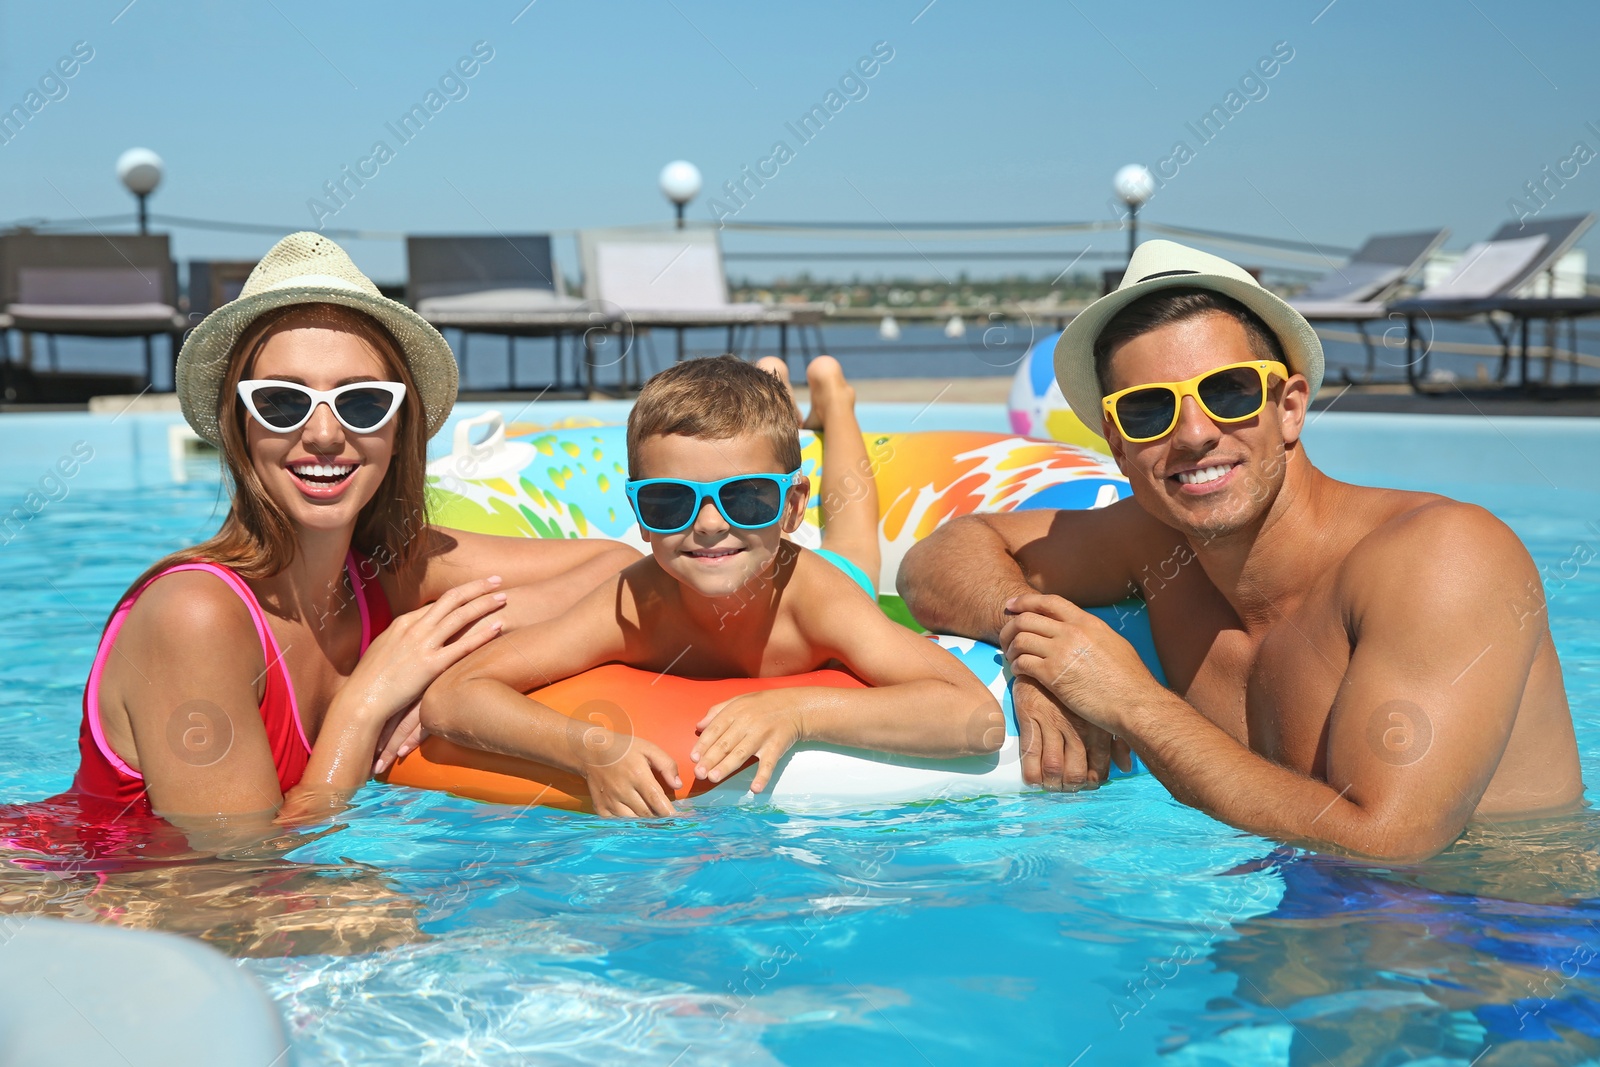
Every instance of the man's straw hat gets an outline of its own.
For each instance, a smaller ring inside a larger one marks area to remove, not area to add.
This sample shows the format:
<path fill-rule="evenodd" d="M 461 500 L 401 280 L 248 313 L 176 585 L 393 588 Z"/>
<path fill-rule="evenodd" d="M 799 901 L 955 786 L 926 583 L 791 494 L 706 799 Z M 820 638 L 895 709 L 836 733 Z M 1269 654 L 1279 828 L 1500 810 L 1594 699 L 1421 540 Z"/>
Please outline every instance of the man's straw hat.
<path fill-rule="evenodd" d="M 1138 246 L 1118 288 L 1089 306 L 1070 321 L 1055 347 L 1056 376 L 1061 389 L 1077 417 L 1096 435 L 1102 434 L 1102 393 L 1095 370 L 1094 345 L 1102 329 L 1127 305 L 1153 291 L 1177 287 L 1209 289 L 1240 302 L 1260 317 L 1279 340 L 1291 371 L 1306 376 L 1313 399 L 1324 377 L 1324 357 L 1320 339 L 1305 318 L 1285 301 L 1262 287 L 1247 271 L 1224 259 L 1170 241 L 1153 239 Z"/>
<path fill-rule="evenodd" d="M 450 348 L 438 331 L 410 308 L 382 296 L 374 283 L 358 270 L 341 246 L 315 232 L 299 232 L 281 239 L 252 270 L 238 298 L 211 313 L 189 333 L 176 363 L 175 386 L 185 419 L 202 439 L 221 447 L 219 393 L 233 346 L 254 320 L 267 311 L 295 304 L 335 304 L 361 311 L 379 322 L 398 344 L 412 374 L 426 418 L 427 436 L 432 437 L 442 426 L 455 403 L 458 381 L 457 365 Z"/>

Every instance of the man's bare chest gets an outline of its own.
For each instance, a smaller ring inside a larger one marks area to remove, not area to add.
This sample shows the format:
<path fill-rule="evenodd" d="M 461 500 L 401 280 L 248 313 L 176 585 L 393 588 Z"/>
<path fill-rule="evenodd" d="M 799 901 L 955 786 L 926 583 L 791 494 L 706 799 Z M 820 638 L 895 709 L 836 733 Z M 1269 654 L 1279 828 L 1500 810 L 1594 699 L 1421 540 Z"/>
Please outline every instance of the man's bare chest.
<path fill-rule="evenodd" d="M 1197 588 L 1167 590 L 1149 601 L 1149 615 L 1158 653 L 1171 688 L 1228 733 L 1269 759 L 1309 775 L 1322 776 L 1328 718 L 1349 662 L 1350 646 L 1341 615 L 1329 591 L 1315 589 L 1297 604 L 1288 604 L 1248 629 L 1209 582 L 1196 583 Z"/>

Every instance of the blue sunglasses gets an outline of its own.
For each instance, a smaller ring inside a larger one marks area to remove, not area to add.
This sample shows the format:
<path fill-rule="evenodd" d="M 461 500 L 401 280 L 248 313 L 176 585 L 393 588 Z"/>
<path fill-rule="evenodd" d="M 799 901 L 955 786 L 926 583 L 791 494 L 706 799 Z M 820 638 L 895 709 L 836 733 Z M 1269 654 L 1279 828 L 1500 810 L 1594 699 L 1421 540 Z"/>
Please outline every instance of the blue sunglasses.
<path fill-rule="evenodd" d="M 680 532 L 692 526 L 707 499 L 711 500 L 720 514 L 730 525 L 742 529 L 759 529 L 774 525 L 781 516 L 788 489 L 801 483 L 800 469 L 786 474 L 746 474 L 716 481 L 703 482 L 679 479 L 644 479 L 626 481 L 625 490 L 640 525 L 649 532 L 666 535 Z"/>

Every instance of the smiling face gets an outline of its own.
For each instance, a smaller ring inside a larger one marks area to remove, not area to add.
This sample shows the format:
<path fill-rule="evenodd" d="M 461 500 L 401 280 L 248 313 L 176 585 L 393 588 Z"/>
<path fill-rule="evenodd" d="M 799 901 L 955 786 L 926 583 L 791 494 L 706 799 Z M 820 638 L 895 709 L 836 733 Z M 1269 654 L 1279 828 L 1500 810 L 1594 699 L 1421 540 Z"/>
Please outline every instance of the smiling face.
<path fill-rule="evenodd" d="M 789 490 L 778 522 L 760 529 L 743 529 L 730 525 L 711 501 L 704 501 L 692 526 L 676 534 L 658 534 L 640 530 L 658 564 L 682 584 L 710 600 L 732 596 L 769 574 L 783 535 L 795 531 L 803 521 L 810 480 L 805 479 Z M 748 435 L 717 439 L 672 435 L 650 435 L 638 443 L 635 478 L 674 478 L 695 481 L 715 481 L 743 474 L 787 474 L 778 461 L 768 436 Z"/>
<path fill-rule="evenodd" d="M 1130 482 L 1136 499 L 1155 518 L 1197 540 L 1210 540 L 1255 527 L 1266 513 L 1282 485 L 1302 427 L 1309 397 L 1306 379 L 1296 373 L 1287 384 L 1274 376 L 1269 381 L 1266 406 L 1258 417 L 1231 424 L 1216 424 L 1192 397 L 1184 397 L 1176 427 L 1168 435 L 1146 443 L 1126 442 L 1108 417 L 1102 428 L 1118 465 Z M 1212 312 L 1192 317 L 1141 333 L 1113 349 L 1106 375 L 1107 394 L 1136 385 L 1182 381 L 1227 364 L 1258 359 L 1244 326 L 1230 315 Z"/>
<path fill-rule="evenodd" d="M 319 404 L 306 424 L 288 433 L 273 432 L 246 414 L 243 425 L 250 462 L 265 491 L 299 529 L 326 531 L 353 528 L 363 507 L 372 499 L 391 464 L 401 412 L 373 434 L 356 434 L 344 428 L 326 404 Z M 244 377 L 283 380 L 325 391 L 351 382 L 392 380 L 382 356 L 368 339 L 344 328 L 339 315 L 311 309 L 289 313 L 273 327 Z"/>

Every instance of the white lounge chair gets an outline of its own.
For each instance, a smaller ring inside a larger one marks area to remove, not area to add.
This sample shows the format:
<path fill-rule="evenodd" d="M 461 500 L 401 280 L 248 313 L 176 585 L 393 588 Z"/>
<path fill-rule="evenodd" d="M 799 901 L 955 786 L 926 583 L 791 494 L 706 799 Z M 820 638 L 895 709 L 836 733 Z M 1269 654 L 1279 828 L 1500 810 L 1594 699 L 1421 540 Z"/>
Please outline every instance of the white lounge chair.
<path fill-rule="evenodd" d="M 1310 320 L 1359 321 L 1383 316 L 1385 309 L 1384 300 L 1406 279 L 1413 275 L 1448 236 L 1448 229 L 1439 229 L 1402 234 L 1376 235 L 1368 239 L 1344 265 L 1329 272 L 1288 302 Z"/>
<path fill-rule="evenodd" d="M 1365 327 L 1366 323 L 1383 317 L 1389 312 L 1385 302 L 1409 278 L 1415 274 L 1449 234 L 1446 228 L 1370 237 L 1345 264 L 1323 276 L 1289 302 L 1311 322 L 1340 322 L 1354 325 L 1361 337 L 1366 354 L 1366 379 L 1371 379 L 1376 369 L 1376 353 Z"/>
<path fill-rule="evenodd" d="M 744 347 L 753 349 L 762 325 L 776 325 L 779 330 L 779 354 L 787 358 L 788 327 L 799 325 L 802 350 L 806 349 L 804 327 L 812 326 L 819 353 L 822 347 L 819 304 L 798 307 L 730 302 L 717 228 L 691 225 L 682 229 L 643 227 L 585 230 L 576 235 L 584 273 L 584 294 L 628 326 L 646 329 L 653 327 L 673 328 L 677 335 L 676 359 L 683 359 L 686 328 L 727 327 L 727 352 L 740 352 L 740 331 L 748 339 Z"/>
<path fill-rule="evenodd" d="M 1585 298 L 1556 299 L 1530 296 L 1525 291 L 1541 273 L 1552 269 L 1596 220 L 1593 214 L 1504 224 L 1489 240 L 1470 246 L 1447 276 L 1410 299 L 1392 302 L 1388 310 L 1405 316 L 1407 323 L 1407 378 L 1414 385 L 1426 375 L 1427 346 L 1417 355 L 1417 320 L 1459 320 L 1483 317 L 1502 344 L 1502 357 L 1497 379 L 1503 381 L 1509 372 L 1515 332 L 1521 335 L 1523 385 L 1528 385 L 1529 323 L 1536 318 L 1572 318 L 1600 312 L 1600 302 Z"/>

